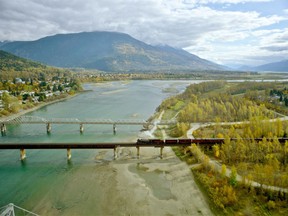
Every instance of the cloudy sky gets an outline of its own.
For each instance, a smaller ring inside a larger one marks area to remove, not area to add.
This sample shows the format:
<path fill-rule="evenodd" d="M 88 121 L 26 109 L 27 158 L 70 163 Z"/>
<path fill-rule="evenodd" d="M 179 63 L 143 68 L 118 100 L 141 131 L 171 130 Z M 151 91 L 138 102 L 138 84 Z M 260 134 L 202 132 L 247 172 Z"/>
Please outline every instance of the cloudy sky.
<path fill-rule="evenodd" d="M 61 33 L 67 33 L 87 31 L 114 31 L 127 33 L 136 38 L 150 44 L 165 44 L 184 49 L 203 58 L 225 65 L 258 65 L 288 59 L 288 0 L 0 0 L 0 41 L 7 40 L 35 40 L 50 35 Z"/>

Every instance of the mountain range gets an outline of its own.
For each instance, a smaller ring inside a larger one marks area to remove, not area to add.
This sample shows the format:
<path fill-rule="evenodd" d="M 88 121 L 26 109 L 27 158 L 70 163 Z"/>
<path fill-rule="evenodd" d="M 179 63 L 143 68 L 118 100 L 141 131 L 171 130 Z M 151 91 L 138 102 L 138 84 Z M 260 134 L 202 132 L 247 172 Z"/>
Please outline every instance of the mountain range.
<path fill-rule="evenodd" d="M 282 61 L 274 62 L 261 65 L 252 67 L 252 66 L 243 65 L 241 66 L 235 67 L 233 68 L 237 68 L 237 70 L 244 71 L 250 71 L 267 72 L 288 72 L 288 60 L 284 60 Z"/>
<path fill-rule="evenodd" d="M 258 71 L 269 71 L 284 72 L 288 72 L 288 60 L 283 60 L 285 61 L 275 62 L 271 63 L 262 65 L 252 68 L 253 70 Z"/>
<path fill-rule="evenodd" d="M 115 32 L 81 32 L 83 33 L 61 34 L 46 37 L 33 41 L 25 41 L 5 42 L 0 44 L 0 49 L 21 57 L 36 61 L 53 66 L 71 68 L 80 68 L 95 69 L 104 71 L 119 72 L 138 72 L 159 71 L 163 72 L 180 71 L 213 70 L 225 70 L 225 67 L 201 58 L 182 49 L 178 49 L 168 46 L 153 46 L 140 41 L 132 37 L 127 34 Z"/>

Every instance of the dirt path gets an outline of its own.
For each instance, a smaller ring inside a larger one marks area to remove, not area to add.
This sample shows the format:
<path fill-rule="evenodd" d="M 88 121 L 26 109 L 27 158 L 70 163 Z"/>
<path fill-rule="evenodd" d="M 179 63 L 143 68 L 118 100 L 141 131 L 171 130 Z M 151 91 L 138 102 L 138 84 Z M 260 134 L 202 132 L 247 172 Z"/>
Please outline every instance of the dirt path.
<path fill-rule="evenodd" d="M 225 123 L 227 122 L 223 122 L 221 123 L 208 123 L 210 124 L 197 123 L 191 124 L 191 128 L 187 131 L 187 137 L 191 139 L 194 139 L 193 132 L 198 129 L 202 127 L 204 127 L 217 124 L 224 125 L 242 124 L 248 122 L 231 122 Z M 262 187 L 262 188 L 271 190 L 276 191 L 281 191 L 287 193 L 288 193 L 288 189 L 287 188 L 283 188 L 261 184 L 257 182 L 253 181 L 245 180 L 245 183 L 254 187 Z M 221 172 L 222 165 L 219 161 L 209 158 L 209 163 L 213 165 L 218 172 Z M 243 181 L 243 177 L 237 174 L 236 180 L 239 182 Z M 231 171 L 229 168 L 226 168 L 226 176 L 229 177 L 230 177 Z M 279 119 L 282 121 L 288 120 L 287 119 L 287 117 L 284 117 Z M 271 122 L 277 121 L 277 119 L 270 119 L 272 120 L 268 120 Z"/>
<path fill-rule="evenodd" d="M 283 188 L 274 186 L 271 186 L 263 184 L 262 185 L 259 183 L 254 181 L 250 181 L 246 179 L 245 182 L 245 184 L 250 185 L 254 187 L 262 187 L 262 188 L 274 191 L 281 191 L 287 193 L 288 193 L 288 189 L 287 188 Z M 210 159 L 209 163 L 211 163 L 219 173 L 220 171 L 221 173 L 222 165 L 219 161 L 212 159 Z M 243 181 L 243 177 L 241 175 L 237 174 L 236 179 L 238 182 L 242 182 Z M 226 176 L 229 177 L 230 177 L 231 173 L 231 169 L 227 168 L 226 169 Z"/>

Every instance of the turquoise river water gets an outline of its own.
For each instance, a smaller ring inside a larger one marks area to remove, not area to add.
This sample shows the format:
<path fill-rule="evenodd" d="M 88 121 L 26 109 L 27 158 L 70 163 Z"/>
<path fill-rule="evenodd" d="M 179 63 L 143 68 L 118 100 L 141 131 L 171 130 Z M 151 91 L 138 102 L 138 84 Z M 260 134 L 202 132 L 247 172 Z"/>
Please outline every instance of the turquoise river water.
<path fill-rule="evenodd" d="M 45 200 L 52 200 L 54 207 L 57 209 L 69 208 L 69 200 L 62 201 L 60 197 L 62 193 L 69 193 L 69 191 L 64 192 L 60 190 L 61 186 L 66 184 L 68 174 L 70 177 L 79 169 L 85 170 L 85 167 L 95 164 L 94 157 L 98 150 L 72 150 L 72 162 L 67 162 L 66 155 L 66 150 L 26 150 L 27 158 L 23 163 L 19 159 L 19 150 L 2 150 L 0 153 L 0 207 L 5 205 L 11 203 L 33 210 L 35 206 L 46 196 Z M 196 81 L 132 81 L 130 82 L 111 82 L 103 84 L 85 84 L 84 88 L 91 91 L 84 93 L 70 99 L 41 108 L 25 115 L 54 118 L 105 119 L 148 119 L 154 112 L 163 99 L 178 91 L 183 91 L 188 84 Z M 112 129 L 112 125 L 84 125 L 84 134 L 79 134 L 79 125 L 52 125 L 52 132 L 48 135 L 46 132 L 46 125 L 27 125 L 8 126 L 7 131 L 7 136 L 0 137 L 0 143 L 12 143 L 17 142 L 21 143 L 44 142 L 118 142 L 130 140 L 136 140 L 142 127 L 140 126 L 117 126 L 117 134 L 113 136 Z M 113 160 L 112 151 L 104 157 L 104 161 Z M 101 190 L 100 186 L 95 186 L 95 191 Z M 100 203 L 101 197 L 98 197 Z"/>

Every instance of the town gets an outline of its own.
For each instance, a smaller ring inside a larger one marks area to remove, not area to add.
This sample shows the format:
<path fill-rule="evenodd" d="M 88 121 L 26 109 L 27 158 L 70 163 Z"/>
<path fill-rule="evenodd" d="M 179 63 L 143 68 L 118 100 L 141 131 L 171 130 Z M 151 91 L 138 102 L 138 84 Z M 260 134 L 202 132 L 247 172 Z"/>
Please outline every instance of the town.
<path fill-rule="evenodd" d="M 71 78 L 54 76 L 50 79 L 40 80 L 27 78 L 27 79 L 20 78 L 16 78 L 12 80 L 4 81 L 0 81 L 0 116 L 5 116 L 10 114 L 19 112 L 19 111 L 31 108 L 42 102 L 48 102 L 67 97 L 74 94 L 81 89 L 81 84 L 76 80 Z"/>

